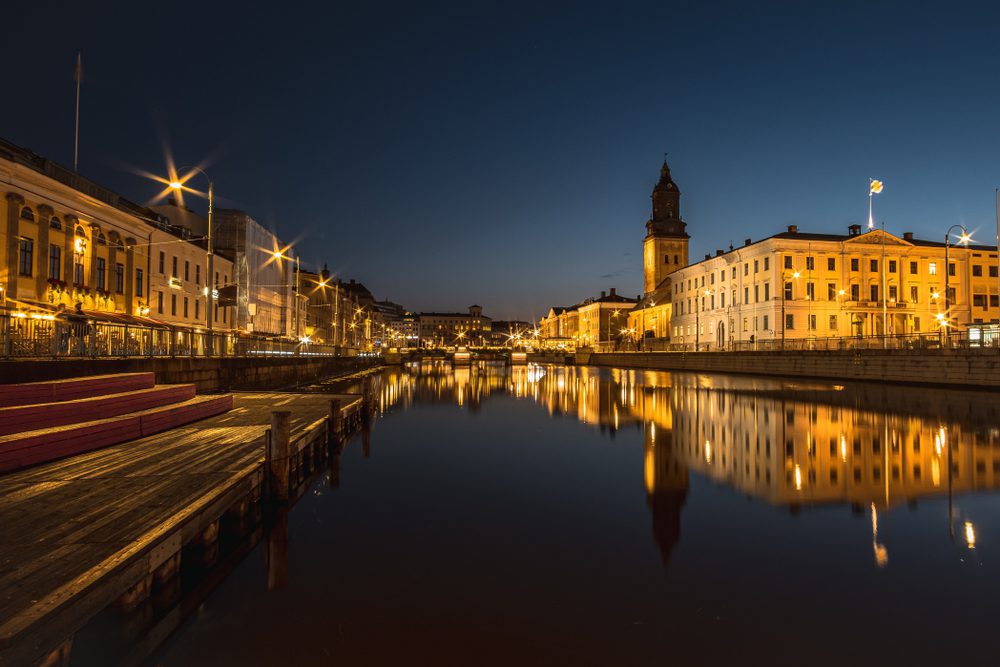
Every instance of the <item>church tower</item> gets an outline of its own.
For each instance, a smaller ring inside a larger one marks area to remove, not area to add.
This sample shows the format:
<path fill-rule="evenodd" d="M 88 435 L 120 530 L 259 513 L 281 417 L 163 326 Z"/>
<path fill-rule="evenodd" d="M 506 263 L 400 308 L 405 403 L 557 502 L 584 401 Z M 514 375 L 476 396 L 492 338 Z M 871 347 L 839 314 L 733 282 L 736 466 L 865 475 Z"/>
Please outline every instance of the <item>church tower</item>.
<path fill-rule="evenodd" d="M 668 274 L 688 265 L 688 248 L 689 236 L 686 232 L 686 224 L 680 217 L 680 191 L 672 179 L 668 163 L 664 159 L 659 180 L 652 192 L 652 216 L 646 224 L 647 234 L 644 240 L 644 290 L 647 294 L 655 290 Z"/>

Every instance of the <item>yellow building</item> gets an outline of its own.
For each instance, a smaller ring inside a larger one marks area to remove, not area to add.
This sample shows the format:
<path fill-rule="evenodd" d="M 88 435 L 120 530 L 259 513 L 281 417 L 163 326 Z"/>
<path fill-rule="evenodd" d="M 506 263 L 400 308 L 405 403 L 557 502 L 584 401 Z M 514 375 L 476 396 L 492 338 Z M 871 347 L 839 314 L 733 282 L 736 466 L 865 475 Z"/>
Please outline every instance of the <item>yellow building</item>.
<path fill-rule="evenodd" d="M 630 341 L 635 347 L 646 350 L 665 348 L 669 341 L 672 300 L 671 276 L 678 270 L 688 265 L 688 253 L 689 237 L 680 210 L 680 191 L 671 176 L 666 160 L 661 168 L 660 178 L 652 193 L 652 214 L 646 225 L 647 233 L 643 243 L 644 269 L 644 296 L 628 315 L 627 325 Z"/>
<path fill-rule="evenodd" d="M 859 225 L 851 226 L 847 235 L 802 233 L 793 224 L 787 231 L 757 242 L 746 241 L 743 247 L 721 251 L 672 275 L 671 341 L 674 346 L 707 350 L 742 348 L 766 342 L 857 336 L 937 334 L 950 318 L 951 328 L 960 330 L 972 324 L 1000 321 L 997 287 L 997 252 L 995 246 L 951 245 L 946 269 L 944 243 L 916 239 L 909 232 L 900 237 L 876 229 L 862 234 Z"/>
<path fill-rule="evenodd" d="M 2 238 L 0 245 L 0 297 L 4 305 L 22 313 L 46 317 L 78 306 L 91 317 L 126 323 L 151 324 L 158 322 L 196 326 L 205 322 L 205 284 L 202 273 L 206 257 L 204 245 L 199 246 L 184 229 L 170 226 L 163 217 L 24 149 L 0 140 L 0 182 L 6 191 L 0 207 Z M 224 275 L 231 272 L 231 262 L 217 256 L 214 267 Z"/>

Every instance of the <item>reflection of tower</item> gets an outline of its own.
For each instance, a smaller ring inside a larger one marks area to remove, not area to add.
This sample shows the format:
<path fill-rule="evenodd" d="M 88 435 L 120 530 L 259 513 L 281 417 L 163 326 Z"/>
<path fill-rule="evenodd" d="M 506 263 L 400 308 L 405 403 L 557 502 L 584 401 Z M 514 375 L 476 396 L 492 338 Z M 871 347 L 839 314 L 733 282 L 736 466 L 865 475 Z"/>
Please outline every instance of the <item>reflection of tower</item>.
<path fill-rule="evenodd" d="M 688 470 L 679 453 L 674 451 L 671 432 L 656 429 L 655 424 L 649 423 L 644 434 L 644 475 L 648 504 L 652 514 L 653 535 L 659 547 L 664 568 L 668 567 L 671 551 L 680 538 L 680 516 L 689 489 Z"/>

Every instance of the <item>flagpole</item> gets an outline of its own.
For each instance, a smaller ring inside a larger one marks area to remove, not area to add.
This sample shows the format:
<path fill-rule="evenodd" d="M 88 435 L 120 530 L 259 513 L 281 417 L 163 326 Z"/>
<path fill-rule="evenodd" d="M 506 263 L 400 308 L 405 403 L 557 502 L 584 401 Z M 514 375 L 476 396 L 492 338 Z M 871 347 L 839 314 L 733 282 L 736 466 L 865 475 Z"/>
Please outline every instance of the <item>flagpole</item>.
<path fill-rule="evenodd" d="M 883 348 L 887 348 L 887 337 L 888 333 L 887 318 L 887 273 L 886 260 L 885 237 L 885 225 L 883 220 L 881 224 L 882 232 L 882 290 L 883 312 Z"/>
<path fill-rule="evenodd" d="M 873 197 L 872 187 L 873 179 L 870 178 L 869 191 L 869 212 L 868 229 L 870 230 L 874 228 L 872 203 Z"/>
<path fill-rule="evenodd" d="M 78 50 L 78 54 L 74 77 L 76 82 L 76 98 L 75 121 L 74 144 L 74 172 L 78 172 L 78 149 L 79 127 L 80 96 L 82 73 L 82 53 Z"/>

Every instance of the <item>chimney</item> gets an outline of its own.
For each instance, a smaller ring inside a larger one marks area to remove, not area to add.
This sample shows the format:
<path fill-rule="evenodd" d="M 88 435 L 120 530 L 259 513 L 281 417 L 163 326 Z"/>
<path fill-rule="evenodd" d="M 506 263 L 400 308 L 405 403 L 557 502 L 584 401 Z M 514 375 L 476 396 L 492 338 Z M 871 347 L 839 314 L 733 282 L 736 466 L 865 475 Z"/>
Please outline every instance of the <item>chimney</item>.
<path fill-rule="evenodd" d="M 709 254 L 705 254 L 705 260 L 709 260 L 711 257 L 711 255 Z"/>
<path fill-rule="evenodd" d="M 616 296 L 616 288 L 610 288 L 610 296 Z"/>
<path fill-rule="evenodd" d="M 600 294 L 600 298 L 603 299 L 606 297 L 606 292 L 602 290 Z"/>
<path fill-rule="evenodd" d="M 716 252 L 716 256 L 722 256 L 724 253 L 725 252 L 721 249 L 717 249 Z"/>
<path fill-rule="evenodd" d="M 747 246 L 751 245 L 752 242 L 750 238 L 746 238 L 745 241 L 745 246 Z"/>
<path fill-rule="evenodd" d="M 796 234 L 798 233 L 798 229 L 797 225 L 788 225 L 787 229 L 788 233 L 792 234 Z"/>
<path fill-rule="evenodd" d="M 903 236 L 905 241 L 913 241 L 913 232 L 904 232 Z"/>

